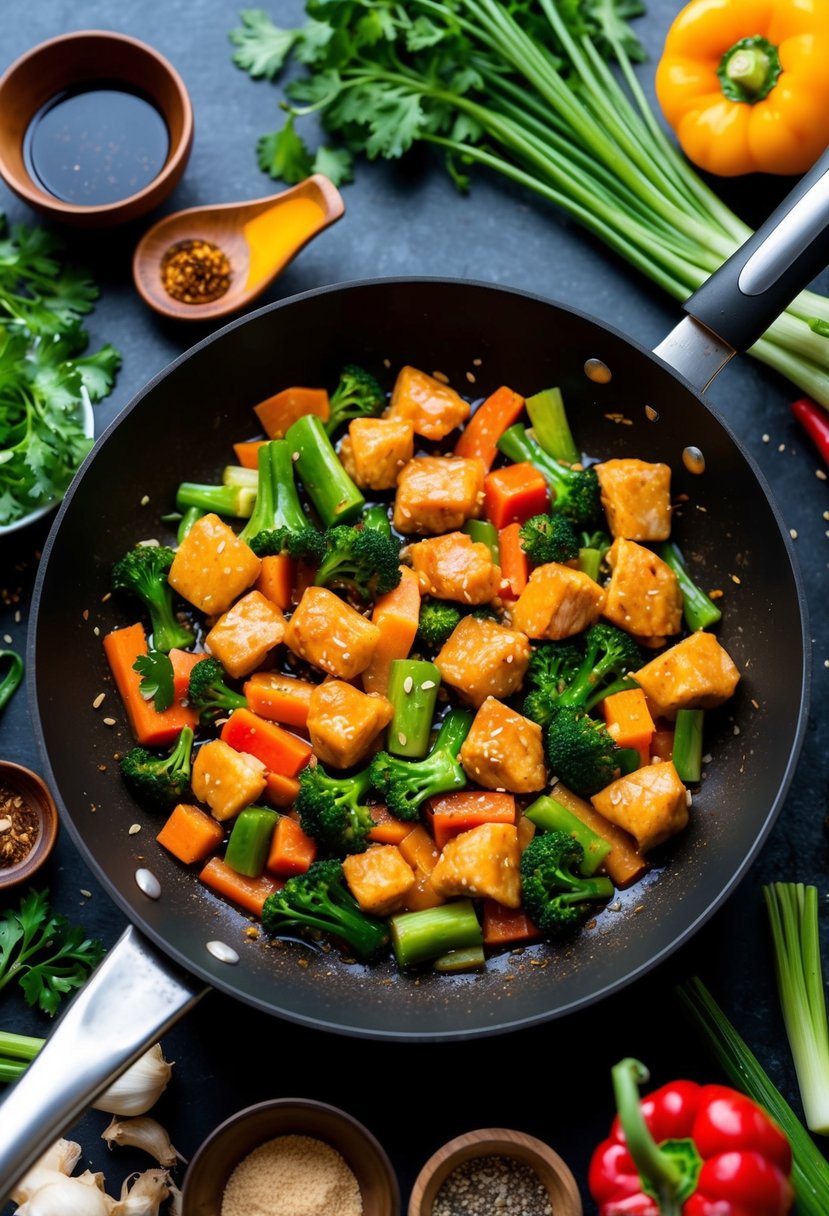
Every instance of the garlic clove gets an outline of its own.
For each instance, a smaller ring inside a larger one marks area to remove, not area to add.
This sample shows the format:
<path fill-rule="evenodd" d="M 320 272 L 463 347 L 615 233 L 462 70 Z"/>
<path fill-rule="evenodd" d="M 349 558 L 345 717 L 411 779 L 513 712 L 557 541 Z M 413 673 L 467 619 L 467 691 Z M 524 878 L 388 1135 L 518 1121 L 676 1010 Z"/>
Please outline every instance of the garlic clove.
<path fill-rule="evenodd" d="M 111 1146 L 116 1144 L 138 1148 L 148 1153 L 163 1167 L 174 1167 L 179 1159 L 184 1160 L 171 1143 L 168 1133 L 160 1123 L 147 1115 L 133 1118 L 121 1119 L 114 1117 L 102 1134 L 102 1138 Z"/>
<path fill-rule="evenodd" d="M 123 1183 L 120 1200 L 113 1207 L 111 1216 L 158 1216 L 160 1205 L 171 1195 L 171 1181 L 166 1169 L 150 1169 L 142 1173 L 129 1176 Z"/>
<path fill-rule="evenodd" d="M 141 1115 L 150 1110 L 166 1088 L 172 1072 L 172 1064 L 165 1060 L 160 1044 L 156 1043 L 119 1077 L 109 1087 L 93 1104 L 98 1109 L 115 1115 L 134 1116 Z"/>
<path fill-rule="evenodd" d="M 36 1189 L 25 1203 L 16 1209 L 15 1216 L 113 1216 L 117 1204 L 97 1185 L 100 1176 L 87 1172 L 77 1177 L 61 1176 Z"/>
<path fill-rule="evenodd" d="M 50 1146 L 19 1181 L 10 1196 L 16 1204 L 23 1204 L 38 1190 L 71 1174 L 80 1158 L 82 1150 L 78 1143 L 61 1138 Z"/>

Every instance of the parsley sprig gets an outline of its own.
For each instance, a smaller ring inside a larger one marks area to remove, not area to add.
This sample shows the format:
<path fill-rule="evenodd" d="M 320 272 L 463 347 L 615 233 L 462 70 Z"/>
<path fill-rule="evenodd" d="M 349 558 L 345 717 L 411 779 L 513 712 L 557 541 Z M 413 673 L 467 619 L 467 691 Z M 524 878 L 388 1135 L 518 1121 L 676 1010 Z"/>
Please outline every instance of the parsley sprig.
<path fill-rule="evenodd" d="M 59 241 L 44 228 L 16 225 L 7 234 L 4 218 L 0 214 L 0 525 L 6 525 L 61 497 L 93 442 L 84 434 L 83 413 L 87 401 L 99 401 L 111 391 L 121 355 L 109 343 L 93 355 L 84 355 L 89 340 L 80 318 L 91 310 L 99 290 L 84 272 L 61 263 Z"/>
<path fill-rule="evenodd" d="M 101 961 L 104 951 L 102 943 L 87 936 L 81 927 L 72 925 L 63 917 L 51 911 L 48 890 L 36 891 L 30 889 L 22 899 L 17 910 L 9 908 L 0 913 L 0 991 L 15 980 L 21 985 L 27 1005 L 34 1006 L 53 1016 L 64 996 L 82 986 L 95 966 Z"/>

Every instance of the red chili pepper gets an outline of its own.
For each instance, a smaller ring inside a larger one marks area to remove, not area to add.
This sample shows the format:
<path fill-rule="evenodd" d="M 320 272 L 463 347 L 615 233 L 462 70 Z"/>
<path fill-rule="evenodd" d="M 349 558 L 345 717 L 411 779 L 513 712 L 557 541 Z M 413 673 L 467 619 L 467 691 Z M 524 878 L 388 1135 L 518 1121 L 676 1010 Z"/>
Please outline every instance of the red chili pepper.
<path fill-rule="evenodd" d="M 596 1148 L 589 1167 L 588 1186 L 602 1216 L 787 1216 L 795 1199 L 789 1179 L 792 1161 L 788 1140 L 766 1113 L 742 1093 L 724 1086 L 674 1081 L 639 1099 L 638 1084 L 648 1080 L 647 1070 L 637 1060 L 625 1059 L 613 1068 L 613 1081 L 618 1113 L 607 1139 Z"/>
<path fill-rule="evenodd" d="M 810 399 L 802 398 L 791 404 L 790 408 L 792 413 L 808 434 L 825 463 L 829 464 L 829 413 L 823 408 Z"/>

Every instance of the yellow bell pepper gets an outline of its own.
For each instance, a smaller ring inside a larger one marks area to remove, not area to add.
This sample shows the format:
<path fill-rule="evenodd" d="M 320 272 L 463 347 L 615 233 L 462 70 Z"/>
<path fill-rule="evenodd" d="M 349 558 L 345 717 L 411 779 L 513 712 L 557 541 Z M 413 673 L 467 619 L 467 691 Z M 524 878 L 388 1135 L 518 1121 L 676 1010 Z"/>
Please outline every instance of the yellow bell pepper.
<path fill-rule="evenodd" d="M 655 80 L 658 101 L 686 156 L 699 167 L 718 176 L 735 176 L 755 172 L 788 175 L 805 173 L 829 144 L 829 2 L 825 0 L 691 0 L 675 19 L 668 32 Z"/>

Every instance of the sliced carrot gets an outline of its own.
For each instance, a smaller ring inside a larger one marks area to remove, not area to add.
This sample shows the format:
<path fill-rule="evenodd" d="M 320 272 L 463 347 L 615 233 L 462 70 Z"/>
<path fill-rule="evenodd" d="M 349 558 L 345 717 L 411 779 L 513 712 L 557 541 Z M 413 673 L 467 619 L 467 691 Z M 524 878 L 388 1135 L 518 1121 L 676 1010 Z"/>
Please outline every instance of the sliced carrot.
<path fill-rule="evenodd" d="M 411 823 L 402 821 L 394 816 L 383 806 L 373 806 L 371 810 L 371 816 L 376 826 L 368 832 L 368 840 L 375 843 L 399 845 L 412 831 Z"/>
<path fill-rule="evenodd" d="M 380 629 L 380 637 L 368 666 L 362 671 L 361 676 L 365 692 L 386 695 L 392 660 L 406 658 L 411 650 L 417 630 L 420 610 L 420 594 L 418 577 L 410 567 L 401 566 L 401 581 L 392 591 L 381 596 L 376 600 L 371 619 Z"/>
<path fill-rule="evenodd" d="M 270 601 L 283 611 L 291 607 L 297 570 L 297 562 L 286 554 L 278 554 L 262 557 L 260 572 L 254 587 Z"/>
<path fill-rule="evenodd" d="M 620 747 L 638 749 L 643 767 L 650 762 L 650 752 L 655 726 L 648 708 L 644 692 L 640 687 L 620 691 L 605 698 L 600 704 L 608 731 Z"/>
<path fill-rule="evenodd" d="M 484 515 L 496 528 L 501 529 L 514 522 L 522 523 L 535 515 L 545 513 L 548 505 L 548 488 L 544 476 L 533 466 L 526 461 L 489 472 L 484 481 Z"/>
<path fill-rule="evenodd" d="M 483 905 L 483 936 L 484 946 L 498 946 L 538 940 L 542 937 L 541 932 L 526 915 L 522 908 L 508 908 L 492 899 L 485 899 Z"/>
<path fill-rule="evenodd" d="M 299 782 L 295 778 L 270 772 L 266 774 L 264 796 L 271 805 L 281 808 L 288 808 L 293 806 L 299 792 Z"/>
<path fill-rule="evenodd" d="M 279 877 L 286 878 L 306 872 L 316 857 L 317 851 L 316 842 L 304 832 L 300 825 L 290 817 L 282 815 L 279 820 L 274 832 L 266 865 L 267 870 Z"/>
<path fill-rule="evenodd" d="M 426 805 L 426 818 L 438 849 L 442 850 L 448 841 L 459 834 L 485 823 L 498 823 L 515 824 L 516 814 L 515 798 L 513 794 L 484 791 L 464 791 L 458 793 L 434 797 Z"/>
<path fill-rule="evenodd" d="M 488 473 L 498 454 L 497 441 L 505 430 L 517 421 L 524 409 L 525 401 L 523 397 L 506 386 L 501 386 L 479 406 L 466 425 L 454 449 L 455 455 L 467 458 L 478 458 Z"/>
<path fill-rule="evenodd" d="M 252 878 L 238 873 L 218 857 L 213 857 L 202 869 L 199 874 L 199 880 L 216 893 L 230 900 L 257 917 L 261 917 L 263 905 L 268 896 L 282 887 L 285 883 L 281 879 L 265 874 L 257 878 Z"/>
<path fill-rule="evenodd" d="M 244 707 L 234 710 L 222 728 L 220 738 L 238 751 L 248 753 L 259 759 L 266 767 L 269 773 L 294 778 L 307 763 L 312 753 L 310 744 L 272 722 L 260 717 Z"/>
<path fill-rule="evenodd" d="M 233 443 L 233 448 L 238 464 L 243 467 L 254 470 L 258 470 L 258 451 L 267 440 Z"/>
<path fill-rule="evenodd" d="M 225 829 L 218 821 L 197 806 L 181 803 L 176 806 L 155 839 L 173 855 L 186 864 L 205 861 L 223 841 Z"/>
<path fill-rule="evenodd" d="M 529 579 L 530 563 L 521 543 L 520 533 L 521 523 L 514 522 L 499 530 L 499 561 L 502 579 L 508 586 L 501 589 L 502 597 L 517 600 L 525 588 Z"/>
<path fill-rule="evenodd" d="M 174 699 L 178 702 L 186 700 L 188 695 L 190 675 L 193 667 L 200 661 L 206 657 L 204 653 L 196 653 L 173 648 L 169 653 L 173 671 Z"/>
<path fill-rule="evenodd" d="M 259 403 L 253 409 L 269 439 L 282 438 L 291 425 L 300 417 L 311 414 L 318 416 L 324 422 L 330 418 L 329 396 L 326 390 L 300 387 L 289 387 Z"/>
<path fill-rule="evenodd" d="M 420 823 L 413 828 L 409 832 L 399 845 L 400 852 L 415 871 L 420 870 L 430 875 L 441 855 L 430 833 Z"/>
<path fill-rule="evenodd" d="M 266 719 L 286 725 L 305 729 L 307 722 L 311 696 L 315 686 L 311 682 L 273 672 L 260 672 L 252 675 L 244 684 L 243 691 L 251 711 Z"/>
<path fill-rule="evenodd" d="M 674 731 L 673 727 L 657 724 L 651 742 L 651 757 L 666 761 L 672 760 L 674 739 Z"/>
<path fill-rule="evenodd" d="M 589 803 L 579 797 L 560 783 L 556 783 L 550 795 L 578 817 L 595 833 L 612 845 L 604 861 L 604 867 L 617 887 L 624 887 L 639 879 L 648 868 L 648 863 L 637 849 L 634 840 L 627 832 L 608 821 Z"/>
<path fill-rule="evenodd" d="M 194 729 L 199 722 L 196 711 L 177 702 L 162 712 L 156 711 L 152 700 L 145 699 L 139 690 L 141 678 L 132 665 L 139 656 L 147 654 L 148 650 L 144 628 L 139 622 L 131 626 L 112 631 L 103 638 L 103 647 L 136 740 L 142 745 L 154 747 L 169 746 L 178 736 L 183 727 L 188 726 Z"/>

